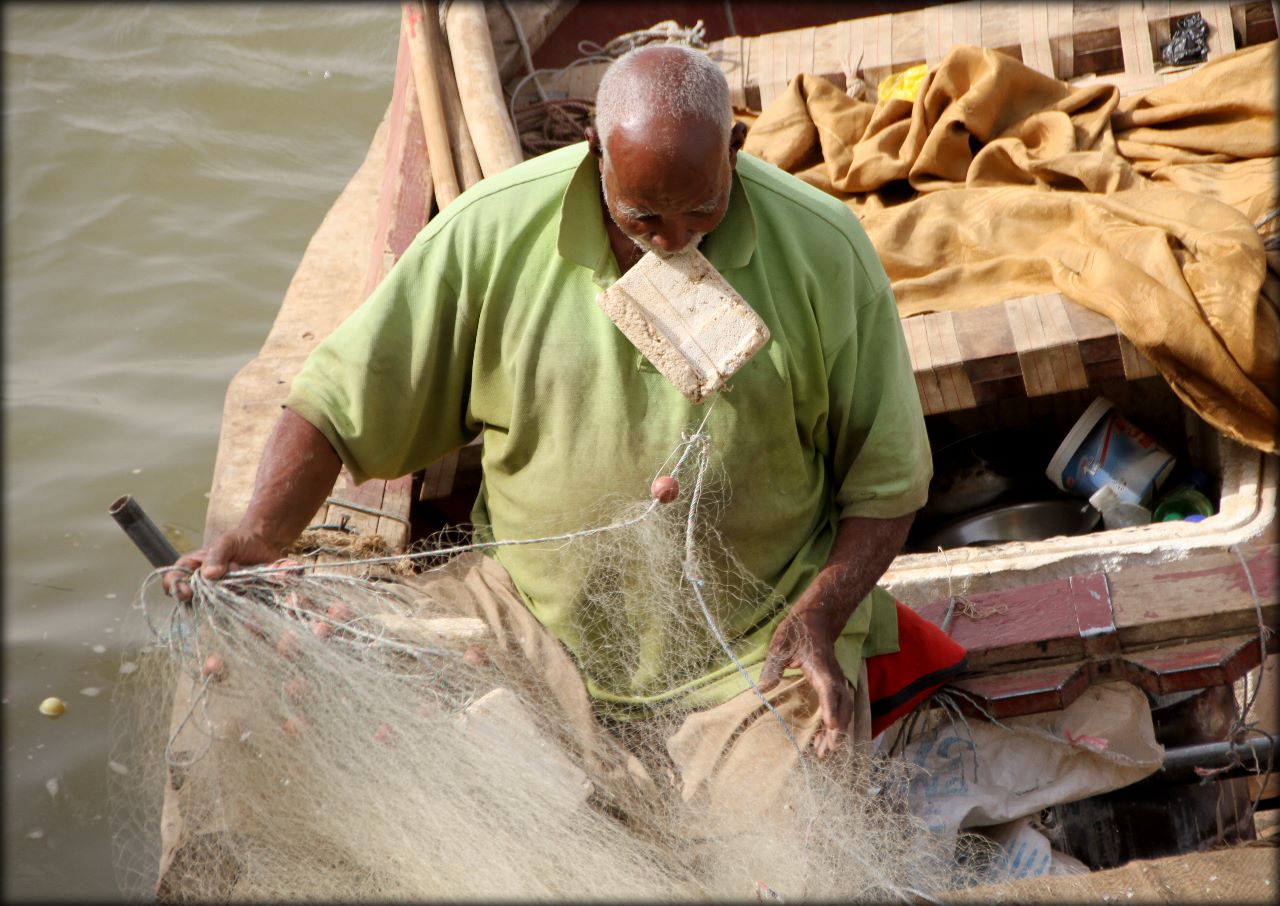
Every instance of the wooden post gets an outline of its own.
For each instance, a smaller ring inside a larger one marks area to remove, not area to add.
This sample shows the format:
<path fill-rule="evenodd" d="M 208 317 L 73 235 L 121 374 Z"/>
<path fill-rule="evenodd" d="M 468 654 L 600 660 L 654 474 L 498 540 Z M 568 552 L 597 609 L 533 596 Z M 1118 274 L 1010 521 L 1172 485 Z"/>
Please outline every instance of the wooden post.
<path fill-rule="evenodd" d="M 435 0 L 425 0 L 423 26 L 430 58 L 437 70 L 449 140 L 461 188 L 463 192 L 482 179 L 483 175 L 463 110 L 451 59 L 440 24 L 438 4 Z"/>
<path fill-rule="evenodd" d="M 523 161 L 523 154 L 506 106 L 500 82 L 484 5 L 476 0 L 453 0 L 447 12 L 446 29 L 462 106 L 482 171 L 487 178 Z"/>
<path fill-rule="evenodd" d="M 402 4 L 403 28 L 407 35 L 415 87 L 422 117 L 433 184 L 439 207 L 442 211 L 460 192 L 451 154 L 449 138 L 437 69 L 430 58 L 423 11 L 417 2 L 410 0 Z"/>

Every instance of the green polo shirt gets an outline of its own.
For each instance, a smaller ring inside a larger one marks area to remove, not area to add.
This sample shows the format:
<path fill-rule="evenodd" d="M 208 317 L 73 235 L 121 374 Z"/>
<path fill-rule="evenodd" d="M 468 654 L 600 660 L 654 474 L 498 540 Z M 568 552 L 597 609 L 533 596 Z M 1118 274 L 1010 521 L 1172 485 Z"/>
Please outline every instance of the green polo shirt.
<path fill-rule="evenodd" d="M 700 424 L 709 405 L 688 402 L 629 342 L 594 301 L 620 275 L 603 223 L 596 159 L 580 144 L 537 157 L 476 185 L 429 223 L 371 297 L 315 349 L 295 379 L 285 405 L 322 430 L 356 479 L 397 477 L 420 469 L 479 434 L 483 436 L 483 481 L 472 517 L 484 538 L 533 539 L 587 528 L 605 516 L 608 501 L 641 501 L 684 432 Z M 932 466 L 920 404 L 890 284 L 864 231 L 847 206 L 770 165 L 741 152 L 726 216 L 701 251 L 767 323 L 772 339 L 732 379 L 709 413 L 713 473 L 720 483 L 706 502 L 728 551 L 776 595 L 717 604 L 716 620 L 753 676 L 758 675 L 774 626 L 825 563 L 842 516 L 893 517 L 913 512 L 924 503 Z M 713 641 L 673 674 L 677 643 L 701 618 L 691 598 L 684 614 L 649 613 L 637 595 L 620 595 L 614 612 L 587 614 L 578 589 L 584 565 L 559 544 L 500 547 L 495 552 L 539 621 L 572 651 L 602 709 L 621 716 L 671 701 L 696 707 L 725 701 L 747 686 Z M 852 616 L 835 652 L 848 676 L 855 681 L 864 656 L 897 650 L 897 624 L 892 597 L 878 587 Z"/>

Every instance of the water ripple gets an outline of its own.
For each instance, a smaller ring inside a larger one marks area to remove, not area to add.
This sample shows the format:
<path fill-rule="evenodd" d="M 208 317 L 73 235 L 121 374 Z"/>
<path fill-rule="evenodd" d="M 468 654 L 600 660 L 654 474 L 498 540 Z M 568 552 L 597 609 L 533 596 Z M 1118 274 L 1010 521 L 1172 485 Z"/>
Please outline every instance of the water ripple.
<path fill-rule="evenodd" d="M 106 825 L 90 820 L 105 805 L 106 697 L 83 698 L 75 690 L 109 686 L 113 675 L 103 662 L 118 658 L 116 623 L 147 567 L 104 512 L 120 493 L 134 493 L 159 523 L 189 526 L 193 544 L 202 525 L 227 381 L 259 350 L 310 235 L 362 159 L 389 99 L 400 11 L 396 4 L 45 4 L 6 4 L 4 11 L 4 302 L 6 687 L 6 742 L 15 753 L 6 786 L 8 811 L 44 833 L 39 844 L 19 834 L 5 891 L 17 899 L 97 900 L 116 888 Z M 69 699 L 74 710 L 55 726 L 27 706 L 50 693 Z M 45 786 L 55 773 L 61 781 L 57 798 Z"/>

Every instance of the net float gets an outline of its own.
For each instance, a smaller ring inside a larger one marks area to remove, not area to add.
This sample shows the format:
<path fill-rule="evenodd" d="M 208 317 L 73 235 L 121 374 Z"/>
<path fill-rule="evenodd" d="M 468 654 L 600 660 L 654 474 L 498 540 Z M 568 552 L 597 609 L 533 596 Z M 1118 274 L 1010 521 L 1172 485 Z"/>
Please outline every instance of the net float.
<path fill-rule="evenodd" d="M 655 479 L 651 485 L 651 496 L 664 504 L 671 503 L 679 497 L 679 484 L 677 479 L 672 476 L 663 475 Z"/>
<path fill-rule="evenodd" d="M 307 723 L 302 717 L 293 717 L 284 721 L 281 728 L 284 733 L 291 738 L 299 738 L 307 728 Z"/>
<path fill-rule="evenodd" d="M 210 654 L 205 660 L 202 669 L 202 678 L 214 682 L 220 681 L 225 675 L 226 668 L 223 658 L 217 654 Z"/>
<path fill-rule="evenodd" d="M 276 649 L 277 653 L 286 658 L 292 658 L 297 656 L 301 650 L 301 645 L 296 635 L 290 630 L 282 634 L 276 644 Z"/>
<path fill-rule="evenodd" d="M 351 607 L 344 602 L 339 601 L 333 604 L 327 609 L 326 614 L 332 620 L 345 623 L 350 621 L 355 618 L 355 614 Z"/>
<path fill-rule="evenodd" d="M 284 694 L 290 701 L 297 702 L 304 698 L 310 693 L 311 689 L 310 684 L 303 677 L 295 677 L 285 682 L 283 688 Z"/>
<path fill-rule="evenodd" d="M 48 697 L 42 701 L 39 707 L 40 713 L 45 716 L 54 719 L 59 717 L 66 712 L 67 708 L 64 701 L 57 697 Z"/>

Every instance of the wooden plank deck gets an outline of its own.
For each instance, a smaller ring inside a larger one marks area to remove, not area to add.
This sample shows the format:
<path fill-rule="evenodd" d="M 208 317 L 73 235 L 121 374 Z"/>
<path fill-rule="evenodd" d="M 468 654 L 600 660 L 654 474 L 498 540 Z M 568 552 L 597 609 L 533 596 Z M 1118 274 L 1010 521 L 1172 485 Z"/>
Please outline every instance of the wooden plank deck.
<path fill-rule="evenodd" d="M 1120 4 L 1090 0 L 1051 0 L 1011 4 L 1000 0 L 969 0 L 751 37 L 737 37 L 710 44 L 713 57 L 747 61 L 727 72 L 733 92 L 755 110 L 782 91 L 801 70 L 827 78 L 844 87 L 851 60 L 862 60 L 856 68 L 862 79 L 873 86 L 889 75 L 918 63 L 937 64 L 955 44 L 971 44 L 1001 51 L 1054 78 L 1110 81 L 1125 94 L 1175 81 L 1191 71 L 1184 67 L 1160 69 L 1159 46 L 1168 41 L 1176 19 L 1199 12 L 1210 26 L 1208 60 L 1276 37 L 1275 14 L 1268 0 L 1152 0 Z"/>

